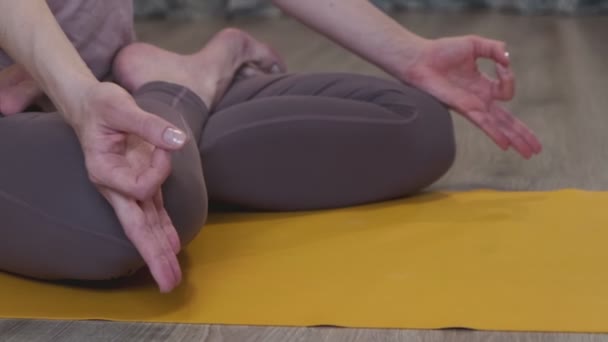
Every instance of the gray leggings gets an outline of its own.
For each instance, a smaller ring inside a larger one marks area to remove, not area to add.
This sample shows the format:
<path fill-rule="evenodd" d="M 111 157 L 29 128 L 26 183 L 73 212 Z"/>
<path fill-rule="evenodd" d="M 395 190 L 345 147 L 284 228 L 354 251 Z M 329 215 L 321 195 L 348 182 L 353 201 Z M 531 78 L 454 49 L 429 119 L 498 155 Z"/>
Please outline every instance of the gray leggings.
<path fill-rule="evenodd" d="M 213 111 L 209 112 L 197 96 L 181 86 L 162 82 L 149 83 L 133 94 L 139 106 L 170 121 L 189 132 L 195 139 L 173 156 L 173 171 L 163 187 L 166 206 L 185 246 L 193 240 L 205 223 L 209 201 L 263 210 L 302 210 L 336 208 L 386 200 L 411 195 L 435 182 L 451 167 L 455 153 L 452 121 L 446 108 L 430 96 L 414 88 L 378 78 L 346 74 L 314 74 L 302 75 L 261 76 L 236 82 Z M 125 235 L 112 209 L 88 180 L 79 144 L 72 130 L 57 113 L 24 113 L 0 119 L 0 270 L 39 279 L 105 280 L 127 275 L 143 267 L 143 262 Z"/>

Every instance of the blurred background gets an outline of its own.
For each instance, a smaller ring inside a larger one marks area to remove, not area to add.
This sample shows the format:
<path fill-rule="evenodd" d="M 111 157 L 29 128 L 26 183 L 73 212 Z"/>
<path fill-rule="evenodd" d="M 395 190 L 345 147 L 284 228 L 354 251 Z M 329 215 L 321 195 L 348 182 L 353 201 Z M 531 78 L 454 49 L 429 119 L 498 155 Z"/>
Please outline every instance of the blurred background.
<path fill-rule="evenodd" d="M 544 146 L 543 154 L 527 162 L 512 152 L 502 153 L 482 132 L 458 115 L 453 115 L 456 128 L 457 158 L 453 169 L 433 188 L 454 190 L 477 188 L 520 190 L 543 190 L 565 188 L 608 190 L 608 142 L 604 135 L 608 128 L 608 117 L 605 112 L 608 102 L 604 89 L 608 88 L 608 78 L 601 76 L 608 74 L 608 48 L 606 37 L 608 33 L 608 0 L 371 0 L 380 8 L 405 27 L 426 38 L 476 34 L 506 42 L 511 55 L 512 64 L 516 77 L 516 97 L 504 105 L 528 125 L 539 137 Z M 200 48 L 211 35 L 227 25 L 243 29 L 272 46 L 284 57 L 291 72 L 351 72 L 391 78 L 380 70 L 280 12 L 268 0 L 135 0 L 137 15 L 137 32 L 140 39 L 180 53 L 192 52 Z M 481 60 L 481 69 L 493 74 L 493 66 Z"/>
<path fill-rule="evenodd" d="M 452 10 L 490 9 L 523 13 L 527 14 L 550 13 L 572 14 L 595 13 L 608 10 L 608 0 L 373 0 L 371 1 L 387 11 L 405 9 Z M 188 16 L 231 15 L 240 14 L 247 15 L 265 13 L 276 13 L 271 7 L 268 0 L 135 0 L 137 17 L 143 18 L 154 16 Z"/>
<path fill-rule="evenodd" d="M 512 152 L 504 153 L 478 130 L 457 114 L 453 115 L 456 130 L 457 156 L 454 168 L 432 188 L 453 190 L 486 188 L 523 191 L 574 188 L 593 190 L 608 190 L 608 98 L 605 93 L 608 88 L 608 0 L 372 0 L 375 4 L 408 29 L 427 38 L 475 34 L 506 41 L 516 76 L 517 96 L 505 106 L 536 132 L 544 146 L 543 154 L 527 162 Z M 227 26 L 239 27 L 271 45 L 284 56 L 291 72 L 341 71 L 390 77 L 375 67 L 279 12 L 266 0 L 135 0 L 137 23 L 136 28 L 139 39 L 173 51 L 184 53 L 198 50 L 212 34 Z M 18 322 L 0 324 L 0 341 L 44 340 L 79 341 L 252 341 L 284 342 L 291 341 L 378 341 L 382 340 L 443 341 L 578 341 L 605 341 L 607 336 L 592 335 L 542 334 L 451 331 L 419 332 L 413 331 L 318 328 L 298 328 L 144 324 L 97 322 Z M 484 70 L 491 72 L 492 68 L 482 63 Z"/>

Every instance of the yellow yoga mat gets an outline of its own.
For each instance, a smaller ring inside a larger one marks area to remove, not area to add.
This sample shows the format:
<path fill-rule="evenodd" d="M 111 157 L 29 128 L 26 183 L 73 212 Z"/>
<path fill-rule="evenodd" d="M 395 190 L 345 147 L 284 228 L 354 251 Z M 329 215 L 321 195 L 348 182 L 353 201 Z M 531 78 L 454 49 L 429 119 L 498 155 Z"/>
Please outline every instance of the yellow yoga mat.
<path fill-rule="evenodd" d="M 174 293 L 162 296 L 148 278 L 131 280 L 113 288 L 87 288 L 38 282 L 0 274 L 0 317 L 9 318 L 96 319 L 128 321 L 297 326 L 331 325 L 348 327 L 395 328 L 437 328 L 460 327 L 475 329 L 500 330 L 608 332 L 608 193 L 563 190 L 555 192 L 526 192 L 516 193 L 485 191 L 428 194 L 410 199 L 326 212 L 263 214 L 214 214 L 204 230 L 182 257 L 185 273 L 184 284 Z"/>

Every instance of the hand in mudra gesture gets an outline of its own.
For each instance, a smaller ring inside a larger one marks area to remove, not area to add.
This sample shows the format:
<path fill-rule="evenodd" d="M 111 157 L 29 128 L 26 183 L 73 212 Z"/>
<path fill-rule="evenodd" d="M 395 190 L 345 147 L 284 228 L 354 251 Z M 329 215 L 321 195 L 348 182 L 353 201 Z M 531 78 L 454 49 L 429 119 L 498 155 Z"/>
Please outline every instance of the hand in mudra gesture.
<path fill-rule="evenodd" d="M 169 292 L 181 282 L 181 270 L 176 256 L 181 247 L 177 232 L 164 207 L 162 196 L 161 187 L 171 171 L 171 152 L 181 148 L 188 138 L 184 133 L 156 115 L 148 113 L 139 108 L 130 94 L 117 85 L 109 83 L 100 83 L 89 90 L 83 98 L 80 109 L 85 115 L 81 115 L 78 120 L 72 123 L 83 150 L 87 169 L 91 180 L 113 208 L 126 234 L 146 263 L 162 292 Z"/>
<path fill-rule="evenodd" d="M 431 94 L 466 118 L 482 130 L 502 149 L 514 148 L 520 155 L 527 159 L 541 152 L 541 144 L 533 132 L 521 121 L 501 105 L 501 102 L 510 100 L 514 97 L 515 89 L 514 76 L 510 66 L 510 61 L 504 43 L 476 36 L 459 37 L 438 39 L 425 42 L 417 55 L 408 66 L 403 80 L 414 85 Z M 493 79 L 479 71 L 477 62 L 479 58 L 491 59 L 495 64 L 497 78 Z"/>

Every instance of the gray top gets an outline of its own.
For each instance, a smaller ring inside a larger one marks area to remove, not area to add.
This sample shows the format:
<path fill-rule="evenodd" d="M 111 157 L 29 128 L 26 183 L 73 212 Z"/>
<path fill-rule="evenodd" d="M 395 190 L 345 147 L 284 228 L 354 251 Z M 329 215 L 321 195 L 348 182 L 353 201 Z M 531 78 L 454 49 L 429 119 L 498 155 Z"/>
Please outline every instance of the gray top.
<path fill-rule="evenodd" d="M 89 67 L 98 78 L 104 78 L 109 74 L 112 58 L 121 47 L 133 41 L 135 37 L 133 25 L 133 2 L 129 0 L 47 0 L 49 6 L 63 29 Z M 0 70 L 12 64 L 12 60 L 0 50 Z"/>

